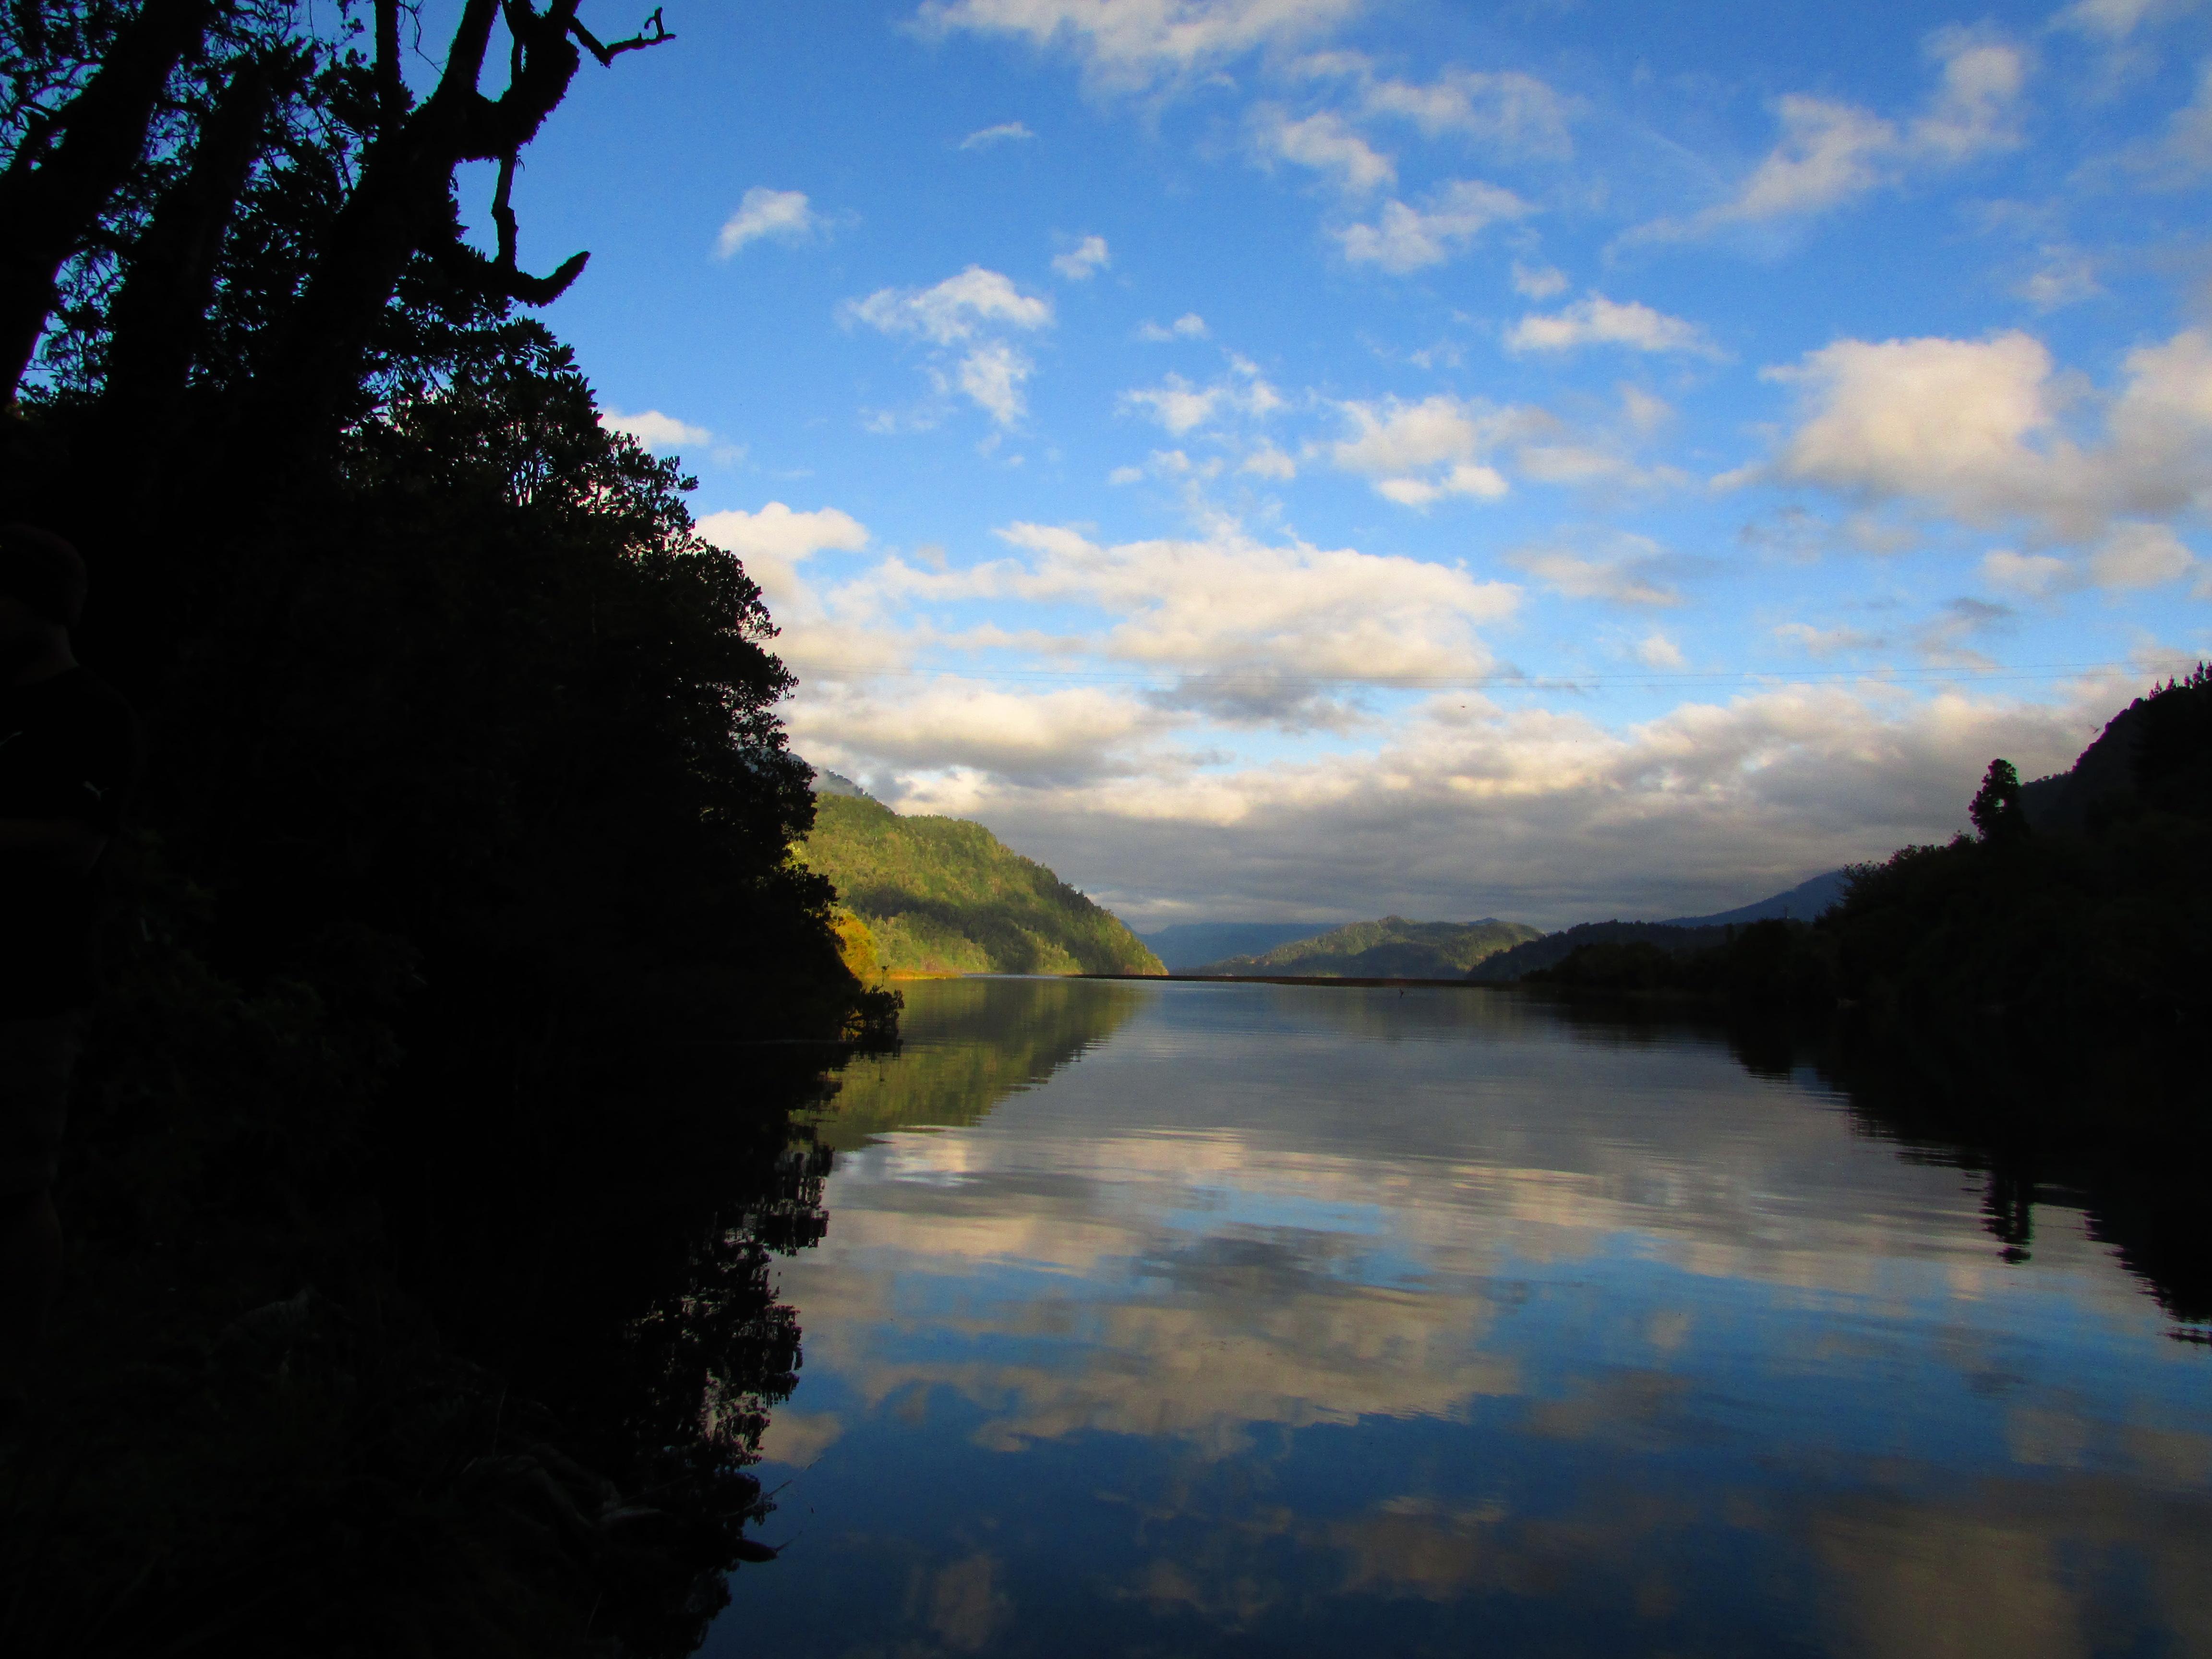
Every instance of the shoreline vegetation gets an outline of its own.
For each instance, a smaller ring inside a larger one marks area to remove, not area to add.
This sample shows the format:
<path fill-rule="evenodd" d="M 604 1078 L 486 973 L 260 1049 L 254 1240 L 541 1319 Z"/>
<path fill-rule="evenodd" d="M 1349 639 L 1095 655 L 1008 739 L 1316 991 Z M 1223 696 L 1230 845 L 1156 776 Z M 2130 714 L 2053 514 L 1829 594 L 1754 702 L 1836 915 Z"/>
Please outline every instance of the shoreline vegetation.
<path fill-rule="evenodd" d="M 799 1361 L 797 1321 L 771 1294 L 772 1261 L 819 1237 L 824 1152 L 801 1120 L 841 1060 L 895 1043 L 898 999 L 844 969 L 830 884 L 790 856 L 815 820 L 809 768 L 790 753 L 775 707 L 791 688 L 757 586 L 693 527 L 683 470 L 608 429 L 572 354 L 529 315 L 578 278 L 582 252 L 542 276 L 520 266 L 511 186 L 525 150 L 580 75 L 623 74 L 638 52 L 678 49 L 655 17 L 629 40 L 594 36 L 570 3 L 459 0 L 442 41 L 397 3 L 317 11 L 289 0 L 53 0 L 0 10 L 0 520 L 44 526 L 82 551 L 93 585 L 76 652 L 140 711 L 149 768 L 103 870 L 105 991 L 79 1073 L 57 1200 L 70 1239 L 65 1287 L 26 1413 L 0 1441 L 0 1647 L 11 1659 L 213 1652 L 330 1656 L 677 1656 L 694 1650 L 774 1506 L 745 1469 Z"/>

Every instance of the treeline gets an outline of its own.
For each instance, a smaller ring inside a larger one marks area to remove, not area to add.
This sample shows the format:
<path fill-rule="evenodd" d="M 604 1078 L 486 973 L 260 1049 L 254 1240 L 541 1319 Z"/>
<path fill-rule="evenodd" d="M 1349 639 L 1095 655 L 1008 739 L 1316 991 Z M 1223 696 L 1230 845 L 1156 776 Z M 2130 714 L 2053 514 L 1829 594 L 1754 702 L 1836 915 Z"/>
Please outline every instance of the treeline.
<path fill-rule="evenodd" d="M 593 33 L 572 0 L 459 0 L 434 85 L 410 87 L 423 20 L 403 0 L 313 8 L 289 0 L 31 0 L 0 15 L 0 518 L 46 525 L 84 550 L 94 586 L 78 654 L 134 701 L 148 729 L 150 768 L 109 870 L 106 1000 L 83 1066 L 61 1199 L 76 1243 L 53 1375 L 9 1472 L 16 1507 L 0 1519 L 0 1646 L 12 1654 L 259 1648 L 297 1653 L 688 1651 L 759 1500 L 739 1466 L 796 1361 L 796 1332 L 767 1294 L 767 1253 L 809 1241 L 819 1175 L 787 1127 L 830 1055 L 890 1034 L 896 1001 L 860 987 L 840 962 L 829 882 L 793 862 L 814 802 L 773 709 L 789 686 L 757 586 L 691 527 L 680 470 L 607 433 L 569 352 L 516 307 L 549 302 L 583 270 L 580 252 L 542 277 L 518 264 L 517 161 L 588 58 L 621 70 L 669 39 L 657 13 L 628 39 Z M 481 241 L 465 234 L 456 170 L 494 164 Z"/>
<path fill-rule="evenodd" d="M 1772 920 L 1729 930 L 1723 942 L 1681 950 L 1634 938 L 1589 942 L 1523 982 L 1573 988 L 1686 994 L 1725 999 L 1738 1006 L 1814 1013 L 1844 1006 L 1868 1033 L 1955 1064 L 1996 1042 L 2016 1051 L 2107 1054 L 2123 1043 L 2200 1034 L 2212 1021 L 2212 670 L 2202 665 L 2124 710 L 2067 774 L 2023 787 L 2008 762 L 1995 760 L 1969 809 L 1975 831 L 1944 845 L 1905 847 L 1884 862 L 1852 867 L 1844 899 L 1811 924 Z"/>

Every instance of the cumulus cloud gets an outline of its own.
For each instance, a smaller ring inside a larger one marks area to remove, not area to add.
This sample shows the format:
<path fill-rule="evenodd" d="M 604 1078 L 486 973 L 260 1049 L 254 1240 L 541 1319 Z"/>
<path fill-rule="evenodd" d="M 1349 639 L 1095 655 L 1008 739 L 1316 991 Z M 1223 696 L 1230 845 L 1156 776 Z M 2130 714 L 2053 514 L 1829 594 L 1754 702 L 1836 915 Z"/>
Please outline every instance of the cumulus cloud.
<path fill-rule="evenodd" d="M 1006 342 L 994 340 L 978 343 L 963 355 L 956 370 L 958 387 L 1000 425 L 1012 425 L 1026 411 L 1023 387 L 1034 371 L 1034 364 L 1027 356 Z"/>
<path fill-rule="evenodd" d="M 1052 326 L 1054 318 L 1050 299 L 1024 295 L 1004 274 L 974 264 L 927 289 L 884 289 L 845 306 L 841 313 L 847 324 L 861 323 L 885 334 L 918 337 L 942 348 L 965 347 L 955 365 L 933 370 L 941 388 L 957 389 L 1003 427 L 1016 422 L 1025 411 L 1023 386 L 1034 372 L 1034 361 L 1003 337 L 1002 331 L 1034 331 Z"/>
<path fill-rule="evenodd" d="M 1036 136 L 1021 121 L 1011 121 L 980 129 L 967 135 L 957 147 L 963 151 L 985 149 L 1006 143 L 1029 141 Z"/>
<path fill-rule="evenodd" d="M 1564 158 L 1573 152 L 1569 125 L 1577 106 L 1539 78 L 1518 71 L 1484 72 L 1454 67 L 1430 83 L 1366 76 L 1360 88 L 1361 106 L 1369 115 L 1394 117 L 1410 121 L 1429 137 L 1455 134 L 1540 155 Z"/>
<path fill-rule="evenodd" d="M 1547 299 L 1564 291 L 1570 284 L 1567 276 L 1557 268 L 1547 266 L 1529 266 L 1516 259 L 1511 267 L 1511 281 L 1516 291 L 1526 297 L 1537 300 Z"/>
<path fill-rule="evenodd" d="M 1340 469 L 1370 475 L 1379 494 L 1405 505 L 1423 506 L 1449 494 L 1492 500 L 1509 492 L 1504 477 L 1486 459 L 1501 444 L 1528 429 L 1534 411 L 1516 407 L 1500 408 L 1438 393 L 1415 404 L 1391 398 L 1376 403 L 1351 402 L 1340 406 L 1351 428 L 1347 435 L 1329 447 L 1330 459 Z"/>
<path fill-rule="evenodd" d="M 2197 0 L 2077 0 L 2052 19 L 2054 27 L 2069 29 L 2111 42 L 2124 41 L 2146 22 L 2166 18 L 2191 9 Z"/>
<path fill-rule="evenodd" d="M 1202 538 L 1170 538 L 1102 545 L 1071 528 L 1018 522 L 999 532 L 1018 556 L 944 576 L 903 569 L 884 574 L 884 592 L 916 598 L 992 595 L 1091 605 L 1115 620 L 1098 641 L 1102 653 L 1124 660 L 1215 675 L 1235 667 L 1354 684 L 1488 672 L 1493 659 L 1475 629 L 1512 613 L 1519 593 L 1510 584 L 1478 580 L 1462 569 L 1396 556 L 1263 541 L 1230 526 Z"/>
<path fill-rule="evenodd" d="M 798 567 L 817 552 L 832 550 L 854 551 L 865 550 L 871 538 L 865 526 L 836 507 L 797 512 L 781 501 L 771 501 L 756 512 L 730 509 L 708 515 L 698 521 L 697 531 L 709 543 L 737 556 L 772 604 L 786 603 L 803 596 Z"/>
<path fill-rule="evenodd" d="M 846 307 L 846 316 L 885 333 L 919 335 L 941 345 L 972 339 L 984 327 L 995 325 L 1030 331 L 1050 326 L 1054 318 L 1049 298 L 1025 295 L 1003 274 L 973 264 L 927 289 L 883 289 Z"/>
<path fill-rule="evenodd" d="M 1284 398 L 1249 360 L 1232 357 L 1231 374 L 1202 387 L 1178 374 L 1170 374 L 1158 386 L 1133 389 L 1121 394 L 1121 405 L 1125 410 L 1143 410 L 1172 435 L 1179 437 L 1236 413 L 1261 419 L 1285 407 Z"/>
<path fill-rule="evenodd" d="M 2060 423 L 2069 400 L 2043 343 L 2017 330 L 1973 341 L 1931 337 L 1878 343 L 1844 339 L 1808 354 L 1796 365 L 1766 373 L 1800 389 L 1803 416 L 1766 475 L 1818 485 L 1872 501 L 1903 500 L 1974 525 L 2026 519 L 2056 540 L 2093 540 L 2117 514 L 2166 517 L 2212 500 L 2212 331 L 2197 327 L 2129 354 L 2118 392 L 2086 401 L 2103 416 L 2101 437 L 2085 443 Z"/>
<path fill-rule="evenodd" d="M 713 441 L 713 432 L 653 410 L 627 415 L 611 408 L 602 408 L 599 414 L 599 423 L 605 430 L 632 437 L 647 449 L 659 453 L 706 446 Z"/>
<path fill-rule="evenodd" d="M 1655 630 L 1638 643 L 1634 650 L 1638 659 L 1650 668 L 1667 671 L 1679 671 L 1687 667 L 1687 659 L 1677 644 L 1662 633 Z"/>
<path fill-rule="evenodd" d="M 1556 314 L 1528 313 L 1506 336 L 1506 343 L 1512 351 L 1562 351 L 1589 344 L 1615 344 L 1645 352 L 1683 352 L 1707 356 L 1719 355 L 1702 328 L 1683 319 L 1668 316 L 1638 302 L 1619 303 L 1595 291 Z"/>
<path fill-rule="evenodd" d="M 1076 247 L 1054 258 L 1051 262 L 1053 270 L 1066 280 L 1077 282 L 1086 281 L 1110 264 L 1110 252 L 1105 237 L 1091 234 L 1084 237 Z"/>
<path fill-rule="evenodd" d="M 1170 325 L 1164 325 L 1149 319 L 1139 325 L 1134 337 L 1147 343 L 1163 343 L 1180 339 L 1194 339 L 1208 337 L 1209 331 L 1203 319 L 1195 313 L 1188 313 L 1178 318 Z"/>
<path fill-rule="evenodd" d="M 1991 586 L 2031 599 L 2039 599 L 2073 583 L 2074 568 L 2064 560 L 2047 555 L 2023 554 L 2009 549 L 1996 549 L 1984 554 L 1980 567 L 1984 580 Z"/>
<path fill-rule="evenodd" d="M 823 224 L 804 192 L 757 186 L 746 191 L 736 212 L 723 225 L 717 237 L 716 258 L 728 259 L 752 241 L 768 240 L 790 242 L 805 240 L 817 233 Z"/>
<path fill-rule="evenodd" d="M 1565 547 L 1534 547 L 1518 550 L 1507 556 L 1508 564 L 1522 570 L 1564 598 L 1601 601 L 1634 607 L 1671 607 L 1682 602 L 1680 592 L 1663 579 L 1664 573 L 1686 567 L 1686 562 L 1672 556 L 1660 544 L 1646 537 L 1624 532 L 1616 537 L 1611 552 L 1594 557 Z"/>
<path fill-rule="evenodd" d="M 2022 142 L 2017 121 L 2029 63 L 2019 46 L 1973 32 L 1948 28 L 1929 38 L 1927 53 L 1939 66 L 1938 87 L 1920 114 L 1902 123 L 1832 99 L 1802 94 L 1784 94 L 1773 105 L 1781 137 L 1731 197 L 1690 219 L 1656 222 L 1633 234 L 1644 239 L 1698 235 L 1725 227 L 1810 216 L 1841 204 L 1921 169 L 1959 165 L 1983 155 L 2017 147 Z"/>
<path fill-rule="evenodd" d="M 1497 461 L 1509 449 L 1512 464 L 1522 475 L 1537 482 L 1584 488 L 1644 488 L 1678 486 L 1687 479 L 1670 468 L 1641 468 L 1604 432 L 1577 434 L 1547 410 L 1525 405 L 1499 406 L 1439 393 L 1415 403 L 1395 398 L 1337 404 L 1348 428 L 1346 436 L 1323 448 L 1337 468 L 1369 475 L 1377 493 L 1402 505 L 1420 508 L 1452 495 L 1492 500 L 1507 493 L 1510 485 Z M 1632 399 L 1625 406 L 1632 428 L 1640 408 Z"/>
<path fill-rule="evenodd" d="M 1877 648 L 1887 643 L 1883 637 L 1845 626 L 1821 629 L 1808 623 L 1795 622 L 1778 625 L 1772 630 L 1776 639 L 1819 659 Z"/>
<path fill-rule="evenodd" d="M 2156 587 L 2181 579 L 2196 565 L 2195 557 L 2170 527 L 2164 525 L 2138 522 L 2118 525 L 2089 555 L 2088 577 L 2099 587 L 2109 590 L 2129 590 Z"/>
<path fill-rule="evenodd" d="M 1966 828 L 1966 805 L 1992 755 L 2006 755 L 2028 775 L 2062 769 L 2135 688 L 2130 682 L 2101 681 L 2051 705 L 1953 691 L 1923 697 L 1881 684 L 1775 687 L 1723 702 L 1689 702 L 1646 723 L 1613 728 L 1582 714 L 1502 707 L 1469 692 L 1438 699 L 1377 750 L 1289 763 L 1132 774 L 1081 788 L 1030 790 L 974 774 L 914 774 L 908 799 L 916 808 L 981 816 L 1002 836 L 1093 891 L 1196 915 L 1265 914 L 1287 894 L 1347 915 L 1505 914 L 1550 926 L 1611 915 L 1679 915 L 1759 884 L 1775 885 Z"/>
<path fill-rule="evenodd" d="M 1101 90 L 1137 91 L 1187 79 L 1256 51 L 1280 48 L 1330 30 L 1364 10 L 1365 0 L 924 0 L 916 23 L 927 33 L 967 32 L 1023 39 L 1036 48 L 1067 52 L 1081 64 L 1087 81 Z"/>
<path fill-rule="evenodd" d="M 1395 184 L 1396 170 L 1393 159 L 1376 149 L 1340 115 L 1328 111 L 1293 120 L 1279 105 L 1256 105 L 1248 118 L 1248 129 L 1255 153 L 1264 165 L 1280 160 L 1321 174 L 1347 195 L 1358 195 Z"/>
<path fill-rule="evenodd" d="M 1443 183 L 1417 208 L 1395 198 L 1384 202 L 1375 222 L 1352 223 L 1335 233 L 1346 258 L 1353 264 L 1372 264 L 1396 275 L 1443 263 L 1465 248 L 1491 223 L 1526 216 L 1533 209 L 1510 191 L 1480 180 L 1461 179 Z"/>

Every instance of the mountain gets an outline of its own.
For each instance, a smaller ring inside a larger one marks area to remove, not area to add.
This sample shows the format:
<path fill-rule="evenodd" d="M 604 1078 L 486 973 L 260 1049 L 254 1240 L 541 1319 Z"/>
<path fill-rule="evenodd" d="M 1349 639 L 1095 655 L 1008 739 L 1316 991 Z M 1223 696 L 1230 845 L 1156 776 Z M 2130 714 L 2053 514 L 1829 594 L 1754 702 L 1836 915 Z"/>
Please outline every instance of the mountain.
<path fill-rule="evenodd" d="M 1584 945 L 1645 943 L 1670 952 L 1693 951 L 1725 941 L 1725 927 L 1613 921 L 1581 924 L 1560 932 L 1542 935 L 1486 958 L 1465 976 L 1479 982 L 1502 983 L 1514 981 L 1535 969 L 1553 967 Z"/>
<path fill-rule="evenodd" d="M 1788 890 L 1730 911 L 1657 922 L 1608 921 L 1586 923 L 1533 939 L 1483 960 L 1466 976 L 1481 982 L 1508 982 L 1534 970 L 1553 967 L 1583 945 L 1647 944 L 1674 954 L 1704 949 L 1725 942 L 1727 927 L 1783 917 L 1808 921 L 1841 901 L 1848 882 L 1847 872 L 1839 869 L 1815 877 Z"/>
<path fill-rule="evenodd" d="M 1788 890 L 1735 909 L 1698 917 L 1676 918 L 1658 925 L 1674 927 L 1703 927 L 1747 924 L 1753 921 L 1781 918 L 1810 921 L 1842 900 L 1848 883 L 1847 872 L 1839 868 L 1813 878 Z"/>
<path fill-rule="evenodd" d="M 1201 922 L 1175 924 L 1141 936 L 1171 973 L 1183 973 L 1229 957 L 1257 955 L 1292 941 L 1313 938 L 1328 929 L 1324 923 Z"/>
<path fill-rule="evenodd" d="M 892 975 L 949 973 L 1162 973 L 1161 963 L 1123 923 L 1043 866 L 1010 850 L 979 823 L 949 817 L 901 815 L 840 778 L 850 793 L 817 788 L 816 827 L 799 849 L 802 861 L 835 883 L 842 903 L 866 927 L 878 963 Z"/>
<path fill-rule="evenodd" d="M 1200 974 L 1230 975 L 1275 975 L 1320 978 L 1459 978 L 1484 959 L 1540 935 L 1531 927 L 1486 919 L 1473 923 L 1413 922 L 1395 916 L 1351 925 L 1280 945 L 1261 954 L 1227 957 L 1193 970 Z"/>

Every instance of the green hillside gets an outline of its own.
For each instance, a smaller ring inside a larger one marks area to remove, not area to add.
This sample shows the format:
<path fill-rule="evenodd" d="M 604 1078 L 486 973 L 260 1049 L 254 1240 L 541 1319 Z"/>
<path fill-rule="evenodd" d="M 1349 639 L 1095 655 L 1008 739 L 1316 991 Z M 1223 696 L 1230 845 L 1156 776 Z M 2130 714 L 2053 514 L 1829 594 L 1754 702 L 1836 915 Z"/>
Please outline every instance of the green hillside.
<path fill-rule="evenodd" d="M 1373 921 L 1352 924 L 1315 937 L 1289 943 L 1261 955 L 1230 957 L 1193 971 L 1208 975 L 1269 975 L 1322 978 L 1458 978 L 1488 957 L 1540 936 L 1540 930 L 1526 925 L 1487 920 L 1469 924 L 1410 921 L 1394 916 Z"/>
<path fill-rule="evenodd" d="M 1010 850 L 979 823 L 949 817 L 901 816 L 870 797 L 826 793 L 818 796 L 816 827 L 799 849 L 803 861 L 836 884 L 842 903 L 866 923 L 880 963 L 890 974 L 1164 972 L 1158 959 L 1127 927 L 1045 867 Z"/>

